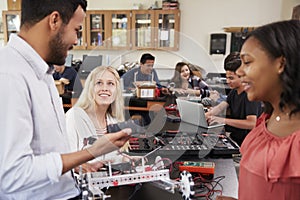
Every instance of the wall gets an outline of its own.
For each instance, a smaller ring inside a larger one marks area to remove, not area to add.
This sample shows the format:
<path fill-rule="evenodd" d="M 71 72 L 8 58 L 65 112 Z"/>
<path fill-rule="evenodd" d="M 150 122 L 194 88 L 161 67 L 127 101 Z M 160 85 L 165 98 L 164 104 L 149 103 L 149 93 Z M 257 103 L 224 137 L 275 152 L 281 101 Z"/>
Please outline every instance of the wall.
<path fill-rule="evenodd" d="M 168 67 L 173 68 L 177 62 L 183 60 L 193 63 L 202 67 L 208 72 L 224 71 L 222 66 L 224 55 L 209 55 L 209 37 L 211 33 L 218 33 L 223 32 L 223 27 L 242 26 L 257 26 L 283 19 L 290 19 L 292 14 L 292 8 L 296 5 L 300 4 L 300 0 L 237 0 L 179 0 L 181 13 L 181 25 L 180 50 L 175 52 L 159 51 L 147 51 L 153 53 L 156 57 L 156 67 Z M 82 59 L 82 54 L 100 54 L 104 55 L 104 64 L 109 64 L 117 67 L 126 61 L 133 62 L 138 61 L 142 51 L 85 51 L 73 50 L 74 57 L 78 59 Z M 149 8 L 156 0 L 88 0 L 88 9 L 132 9 L 134 4 L 143 4 L 144 9 Z M 0 9 L 7 9 L 6 1 L 0 1 Z M 162 5 L 161 0 L 157 4 Z M 228 51 L 229 53 L 229 45 L 227 45 Z"/>
<path fill-rule="evenodd" d="M 300 3 L 299 0 L 254 0 L 250 1 L 244 0 L 228 0 L 224 1 L 214 0 L 179 0 L 181 13 L 181 25 L 180 50 L 175 52 L 157 51 L 151 51 L 156 57 L 156 67 L 174 67 L 177 62 L 183 60 L 196 64 L 202 67 L 208 72 L 223 72 L 223 68 L 222 64 L 224 59 L 224 55 L 209 55 L 209 38 L 211 33 L 218 33 L 223 32 L 223 27 L 242 26 L 258 26 L 283 19 L 288 19 L 291 17 L 292 7 Z M 125 0 L 120 1 L 114 0 L 107 1 L 103 0 L 89 0 L 89 5 L 90 9 L 131 9 L 134 3 L 142 3 L 146 9 L 155 1 L 143 0 L 137 0 L 133 1 Z M 121 51 L 110 52 L 102 51 L 100 53 L 108 55 L 109 62 L 105 61 L 104 64 L 111 64 L 118 67 L 122 62 L 129 61 L 138 61 L 139 57 L 142 52 L 138 51 L 131 51 L 127 52 Z M 227 42 L 230 43 L 230 33 Z M 228 43 L 227 47 L 229 54 L 229 49 L 230 45 Z M 97 54 L 98 52 L 92 52 Z"/>

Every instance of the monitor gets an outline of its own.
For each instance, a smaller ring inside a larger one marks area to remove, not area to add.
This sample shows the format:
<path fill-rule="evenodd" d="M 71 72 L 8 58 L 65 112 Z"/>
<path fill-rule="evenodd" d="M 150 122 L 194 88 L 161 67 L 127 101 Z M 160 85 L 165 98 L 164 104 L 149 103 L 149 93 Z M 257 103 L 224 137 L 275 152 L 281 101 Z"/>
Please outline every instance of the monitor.
<path fill-rule="evenodd" d="M 95 67 L 103 65 L 102 64 L 102 55 L 96 56 L 90 56 L 84 55 L 83 57 L 83 61 L 81 65 L 79 70 L 79 74 L 80 78 L 86 78 L 88 75 Z"/>
<path fill-rule="evenodd" d="M 73 54 L 68 54 L 65 60 L 65 64 L 64 65 L 68 67 L 71 67 L 72 66 Z"/>

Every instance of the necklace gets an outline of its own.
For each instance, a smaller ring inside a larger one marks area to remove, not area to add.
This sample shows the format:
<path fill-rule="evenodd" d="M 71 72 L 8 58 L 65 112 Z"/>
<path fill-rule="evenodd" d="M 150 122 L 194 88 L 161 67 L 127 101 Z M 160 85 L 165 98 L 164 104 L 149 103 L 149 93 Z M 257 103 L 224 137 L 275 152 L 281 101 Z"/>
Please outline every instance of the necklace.
<path fill-rule="evenodd" d="M 281 119 L 281 116 L 279 115 L 278 114 L 275 118 L 275 119 L 278 123 Z M 285 113 L 286 116 L 289 116 L 289 113 Z"/>
<path fill-rule="evenodd" d="M 275 117 L 275 119 L 278 123 L 281 119 L 279 115 Z"/>
<path fill-rule="evenodd" d="M 96 108 L 94 106 L 94 111 L 97 125 L 96 130 L 96 134 L 99 136 L 103 135 L 107 133 L 107 120 L 106 113 L 104 117 L 105 119 L 105 123 L 104 128 L 101 127 L 97 116 Z"/>

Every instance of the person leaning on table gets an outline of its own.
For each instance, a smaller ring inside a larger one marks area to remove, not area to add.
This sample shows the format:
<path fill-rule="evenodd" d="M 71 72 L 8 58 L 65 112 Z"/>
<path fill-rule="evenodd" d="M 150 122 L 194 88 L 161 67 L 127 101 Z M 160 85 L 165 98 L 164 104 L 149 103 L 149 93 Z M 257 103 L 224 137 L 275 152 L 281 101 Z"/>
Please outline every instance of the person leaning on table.
<path fill-rule="evenodd" d="M 210 96 L 210 93 L 217 93 L 217 91 L 212 91 L 209 87 L 209 86 L 206 82 L 202 80 L 202 77 L 197 76 L 191 69 L 187 63 L 183 62 L 178 62 L 175 67 L 174 75 L 173 76 L 170 81 L 169 88 L 170 92 L 174 92 L 179 95 L 184 95 L 201 96 L 201 98 L 208 97 Z"/>
<path fill-rule="evenodd" d="M 90 147 L 84 150 L 76 152 L 70 152 L 67 140 L 64 111 L 52 76 L 53 69 L 48 67 L 54 64 L 64 64 L 67 53 L 77 42 L 77 34 L 83 24 L 87 4 L 86 0 L 22 0 L 20 34 L 11 36 L 7 45 L 0 50 L 0 87 L 1 95 L 6 98 L 0 98 L 0 134 L 1 138 L 0 145 L 0 199 L 29 199 L 33 200 L 52 199 L 68 199 L 76 196 L 80 193 L 71 174 L 71 169 L 100 155 L 105 154 L 122 146 L 128 141 L 131 130 L 127 129 L 101 137 Z"/>

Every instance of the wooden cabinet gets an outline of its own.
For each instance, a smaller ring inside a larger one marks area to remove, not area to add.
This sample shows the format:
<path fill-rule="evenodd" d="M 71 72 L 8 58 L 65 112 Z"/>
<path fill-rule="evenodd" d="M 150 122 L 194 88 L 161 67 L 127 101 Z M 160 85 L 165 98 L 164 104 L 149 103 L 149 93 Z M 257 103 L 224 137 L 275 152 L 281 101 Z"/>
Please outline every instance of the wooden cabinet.
<path fill-rule="evenodd" d="M 178 50 L 179 46 L 179 35 L 180 27 L 179 29 L 180 21 L 180 10 L 137 10 L 132 12 L 132 49 L 157 49 L 174 50 Z"/>
<path fill-rule="evenodd" d="M 130 35 L 131 25 L 131 12 L 127 10 L 125 11 L 113 11 L 109 12 L 109 18 L 108 16 L 109 22 L 109 36 L 108 45 L 110 49 L 130 49 L 131 45 L 130 46 L 131 39 Z"/>
<path fill-rule="evenodd" d="M 86 25 L 86 33 L 87 49 L 154 49 L 175 50 L 179 49 L 180 14 L 180 10 L 114 10 L 116 11 L 108 10 L 87 10 Z"/>
<path fill-rule="evenodd" d="M 155 48 L 162 49 L 174 50 L 178 50 L 179 48 L 179 42 L 180 22 L 180 14 L 179 10 L 157 10 L 156 13 L 156 18 L 157 31 L 155 37 Z"/>
<path fill-rule="evenodd" d="M 84 50 L 103 49 L 108 50 L 119 49 L 153 49 L 178 50 L 179 46 L 180 16 L 180 10 L 88 10 L 86 14 L 86 18 L 83 24 L 82 30 L 78 34 L 78 39 L 77 44 L 74 49 Z M 11 33 L 16 33 L 19 31 L 21 11 L 3 11 L 3 19 L 4 41 L 6 43 Z"/>
<path fill-rule="evenodd" d="M 87 10 L 86 21 L 86 31 L 87 49 L 102 49 L 106 47 L 105 43 L 107 38 L 107 34 L 106 33 L 108 29 L 108 24 L 106 21 L 106 11 L 97 11 L 89 10 L 88 12 Z"/>
<path fill-rule="evenodd" d="M 135 49 L 154 48 L 155 30 L 155 20 L 154 16 L 155 16 L 154 10 L 135 10 L 137 11 L 132 11 L 132 45 L 133 49 Z"/>
<path fill-rule="evenodd" d="M 86 25 L 87 29 L 87 49 L 130 49 L 130 11 L 126 10 L 110 11 L 101 11 L 97 10 L 91 11 L 87 11 Z"/>
<path fill-rule="evenodd" d="M 78 32 L 77 39 L 77 45 L 72 48 L 74 49 L 81 50 L 85 50 L 87 46 L 86 35 L 87 26 L 86 25 L 86 20 L 84 20 L 81 30 Z"/>
<path fill-rule="evenodd" d="M 3 27 L 4 38 L 4 42 L 7 43 L 8 40 L 11 33 L 18 33 L 20 29 L 21 11 L 2 11 Z M 78 34 L 78 43 L 75 47 L 74 45 L 74 49 L 86 49 L 86 29 L 85 20 L 82 27 L 82 29 Z"/>
<path fill-rule="evenodd" d="M 21 11 L 2 11 L 3 26 L 4 40 L 4 41 L 6 44 L 9 38 L 10 34 L 14 33 L 18 33 L 20 29 L 21 13 Z"/>

